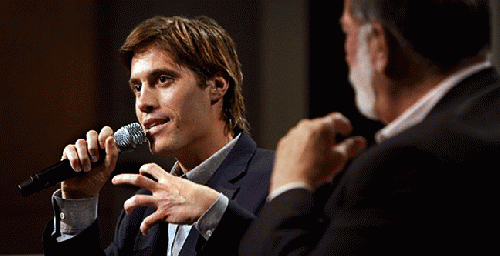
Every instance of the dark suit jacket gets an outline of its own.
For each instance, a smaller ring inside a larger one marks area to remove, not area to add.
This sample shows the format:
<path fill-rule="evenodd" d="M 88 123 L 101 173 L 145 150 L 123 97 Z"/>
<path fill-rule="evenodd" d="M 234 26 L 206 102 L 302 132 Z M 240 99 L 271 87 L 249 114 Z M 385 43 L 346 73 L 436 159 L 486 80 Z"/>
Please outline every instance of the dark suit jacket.
<path fill-rule="evenodd" d="M 499 210 L 497 205 L 499 192 L 498 180 L 500 152 L 500 93 L 498 77 L 493 69 L 487 69 L 467 78 L 449 91 L 421 123 L 390 139 L 372 147 L 354 160 L 335 184 L 329 184 L 312 193 L 306 190 L 297 189 L 286 192 L 265 205 L 243 239 L 240 248 L 241 255 L 472 255 L 482 255 L 497 251 Z"/>
<path fill-rule="evenodd" d="M 208 241 L 203 238 L 195 228 L 192 229 L 181 251 L 180 255 L 237 255 L 238 244 L 244 233 L 265 201 L 268 190 L 274 155 L 273 151 L 259 149 L 248 133 L 244 132 L 229 154 L 208 182 L 208 186 L 226 195 L 230 200 L 228 207 L 219 224 Z M 44 233 L 44 251 L 46 256 L 55 255 L 158 255 L 167 256 L 168 230 L 168 223 L 161 223 L 151 228 L 147 237 L 141 234 L 139 228 L 143 219 L 155 211 L 155 207 L 137 207 L 130 216 L 122 212 L 117 224 L 114 240 L 110 246 L 104 252 L 100 247 L 97 221 L 90 227 L 74 238 L 58 244 L 53 236 L 53 221 L 49 222 Z M 137 193 L 151 193 L 145 190 L 141 190 Z M 223 231 L 228 230 L 227 234 L 219 231 L 219 226 Z"/>

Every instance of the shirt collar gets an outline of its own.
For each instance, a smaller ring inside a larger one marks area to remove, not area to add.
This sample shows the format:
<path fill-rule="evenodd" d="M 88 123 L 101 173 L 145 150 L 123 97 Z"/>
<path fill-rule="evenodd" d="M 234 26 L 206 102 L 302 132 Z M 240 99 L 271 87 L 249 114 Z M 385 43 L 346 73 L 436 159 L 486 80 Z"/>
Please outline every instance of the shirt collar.
<path fill-rule="evenodd" d="M 237 137 L 232 140 L 218 151 L 186 174 L 185 173 L 186 178 L 198 184 L 205 185 L 218 168 L 228 155 L 240 137 L 242 133 L 239 133 Z M 181 169 L 178 160 L 172 168 L 170 173 L 175 176 L 183 176 L 183 173 Z"/>
<path fill-rule="evenodd" d="M 464 79 L 492 65 L 488 62 L 483 62 L 485 63 L 476 64 L 455 73 L 446 79 L 430 91 L 423 97 L 392 122 L 384 128 L 377 132 L 375 137 L 378 144 L 401 133 L 402 132 L 419 123 L 426 117 L 439 101 L 448 91 Z"/>

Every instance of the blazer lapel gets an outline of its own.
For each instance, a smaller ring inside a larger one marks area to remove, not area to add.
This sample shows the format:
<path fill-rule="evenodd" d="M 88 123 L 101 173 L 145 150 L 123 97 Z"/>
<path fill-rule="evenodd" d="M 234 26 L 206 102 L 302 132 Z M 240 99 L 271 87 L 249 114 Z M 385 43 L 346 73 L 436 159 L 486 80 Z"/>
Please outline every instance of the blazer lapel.
<path fill-rule="evenodd" d="M 234 199 L 239 188 L 234 183 L 245 175 L 248 164 L 255 153 L 257 148 L 256 144 L 247 132 L 243 131 L 240 138 L 226 158 L 221 164 L 217 170 L 207 183 L 208 186 L 222 193 L 230 199 Z"/>
<path fill-rule="evenodd" d="M 257 150 L 257 146 L 255 142 L 247 132 L 242 131 L 239 139 L 225 159 L 214 174 L 209 180 L 206 185 L 222 193 L 230 199 L 234 199 L 240 187 L 233 183 L 244 176 L 249 162 Z M 193 226 L 186 240 L 180 253 L 181 256 L 196 255 L 203 247 L 205 243 L 204 239 Z"/>
<path fill-rule="evenodd" d="M 168 246 L 168 223 L 162 222 L 157 225 L 154 225 L 149 231 L 147 236 L 145 236 L 139 232 L 136 237 L 135 242 L 135 255 L 141 255 L 164 256 L 167 254 Z M 156 211 L 156 207 L 147 207 L 144 213 L 137 219 L 138 223 L 142 222 L 142 219 L 150 215 Z"/>

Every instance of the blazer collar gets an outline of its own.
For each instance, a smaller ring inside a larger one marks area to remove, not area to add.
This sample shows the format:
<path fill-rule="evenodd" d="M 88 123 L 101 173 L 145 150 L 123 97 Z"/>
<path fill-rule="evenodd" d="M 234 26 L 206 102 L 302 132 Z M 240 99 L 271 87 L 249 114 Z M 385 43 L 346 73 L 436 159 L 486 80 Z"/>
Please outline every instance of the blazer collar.
<path fill-rule="evenodd" d="M 242 131 L 241 136 L 228 155 L 207 183 L 208 186 L 224 194 L 231 200 L 238 189 L 238 186 L 234 185 L 235 181 L 236 181 L 245 174 L 246 168 L 249 162 L 257 150 L 257 146 L 255 142 L 246 131 Z"/>
<path fill-rule="evenodd" d="M 469 98 L 473 98 L 475 94 L 488 90 L 488 87 L 493 87 L 491 86 L 499 80 L 498 75 L 494 67 L 488 67 L 466 78 L 459 83 L 448 92 L 443 97 L 436 105 L 433 109 L 429 114 L 430 115 L 434 114 L 442 110 L 446 109 L 455 104 L 461 104 L 465 100 Z"/>
<path fill-rule="evenodd" d="M 243 131 L 239 139 L 226 158 L 221 164 L 217 170 L 207 183 L 208 186 L 222 193 L 230 199 L 234 199 L 234 197 L 239 188 L 240 187 L 234 183 L 245 174 L 248 163 L 251 160 L 257 149 L 257 145 L 247 132 Z M 204 240 L 194 227 L 190 232 L 180 253 L 183 256 L 195 255 L 201 250 L 205 243 Z"/>

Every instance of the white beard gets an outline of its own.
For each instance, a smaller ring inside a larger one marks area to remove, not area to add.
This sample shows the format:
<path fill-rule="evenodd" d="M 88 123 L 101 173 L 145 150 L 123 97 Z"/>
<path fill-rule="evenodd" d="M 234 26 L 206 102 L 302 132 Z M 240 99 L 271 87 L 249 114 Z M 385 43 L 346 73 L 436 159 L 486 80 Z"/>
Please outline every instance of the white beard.
<path fill-rule="evenodd" d="M 368 38 L 372 28 L 370 24 L 363 25 L 359 28 L 358 39 L 358 46 L 356 56 L 356 65 L 350 68 L 349 73 L 349 80 L 351 83 L 354 90 L 356 106 L 361 113 L 366 117 L 373 120 L 379 120 L 375 110 L 375 94 L 372 85 L 372 81 L 373 67 L 370 60 L 368 45 Z"/>

